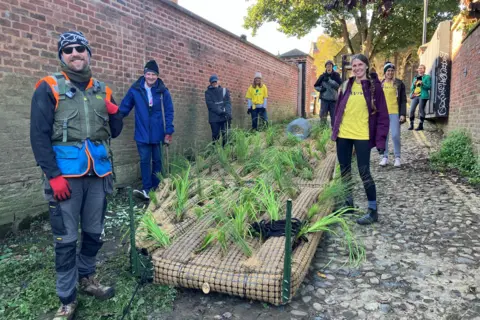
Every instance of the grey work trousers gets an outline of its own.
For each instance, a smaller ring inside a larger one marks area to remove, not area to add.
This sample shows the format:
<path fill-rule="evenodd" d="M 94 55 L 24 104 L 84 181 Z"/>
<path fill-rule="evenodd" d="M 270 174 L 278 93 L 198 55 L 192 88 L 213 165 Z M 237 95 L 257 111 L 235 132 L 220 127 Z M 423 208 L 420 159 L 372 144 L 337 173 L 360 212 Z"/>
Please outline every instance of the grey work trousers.
<path fill-rule="evenodd" d="M 76 300 L 76 286 L 79 278 L 85 277 L 94 274 L 96 269 L 96 256 L 103 243 L 101 236 L 103 232 L 106 208 L 106 194 L 113 192 L 113 179 L 111 175 L 103 178 L 96 176 L 85 176 L 77 178 L 67 178 L 71 189 L 71 198 L 67 200 L 58 202 L 53 197 L 53 192 L 47 180 L 45 186 L 45 199 L 49 201 L 50 222 L 54 239 L 55 249 L 56 290 L 60 300 L 63 304 L 68 304 Z M 77 254 L 77 248 L 78 230 L 79 222 L 81 227 L 81 247 Z"/>

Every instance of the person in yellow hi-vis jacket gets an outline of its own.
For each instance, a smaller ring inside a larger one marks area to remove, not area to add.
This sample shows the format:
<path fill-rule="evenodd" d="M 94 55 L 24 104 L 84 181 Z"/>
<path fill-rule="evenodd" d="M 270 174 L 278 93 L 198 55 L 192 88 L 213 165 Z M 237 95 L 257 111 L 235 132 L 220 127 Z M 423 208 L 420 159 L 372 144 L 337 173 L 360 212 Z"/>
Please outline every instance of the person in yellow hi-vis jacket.
<path fill-rule="evenodd" d="M 252 129 L 257 131 L 258 127 L 258 118 L 260 117 L 265 125 L 268 125 L 267 106 L 268 94 L 268 90 L 266 85 L 262 83 L 262 74 L 256 71 L 253 83 L 248 89 L 246 94 L 246 98 L 248 102 L 248 109 L 247 113 L 251 114 L 252 120 Z"/>

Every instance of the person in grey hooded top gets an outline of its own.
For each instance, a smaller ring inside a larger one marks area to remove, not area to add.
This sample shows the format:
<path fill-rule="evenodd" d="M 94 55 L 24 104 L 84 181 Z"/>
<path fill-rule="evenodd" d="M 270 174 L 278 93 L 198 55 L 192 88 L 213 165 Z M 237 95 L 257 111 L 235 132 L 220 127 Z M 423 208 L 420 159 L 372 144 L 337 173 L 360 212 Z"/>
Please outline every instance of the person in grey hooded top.
<path fill-rule="evenodd" d="M 227 126 L 229 126 L 232 118 L 232 111 L 229 90 L 220 86 L 218 76 L 214 73 L 209 80 L 210 84 L 205 93 L 205 100 L 207 105 L 209 121 L 212 131 L 212 139 L 214 142 L 220 139 L 220 134 L 222 137 L 222 143 L 224 146 L 227 141 Z"/>
<path fill-rule="evenodd" d="M 340 75 L 333 70 L 334 65 L 332 60 L 328 60 L 325 64 L 326 71 L 320 76 L 314 85 L 315 89 L 320 92 L 321 106 L 320 113 L 320 117 L 323 122 L 326 122 L 327 115 L 330 114 L 332 129 L 335 121 L 335 106 L 337 99 L 337 91 L 342 82 Z"/>

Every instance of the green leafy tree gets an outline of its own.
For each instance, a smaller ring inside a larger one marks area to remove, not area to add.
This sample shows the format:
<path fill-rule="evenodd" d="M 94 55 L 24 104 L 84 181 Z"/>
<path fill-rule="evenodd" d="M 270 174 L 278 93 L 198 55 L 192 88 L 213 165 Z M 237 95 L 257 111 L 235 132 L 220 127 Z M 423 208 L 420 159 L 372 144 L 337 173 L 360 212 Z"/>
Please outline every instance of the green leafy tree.
<path fill-rule="evenodd" d="M 372 58 L 379 53 L 388 54 L 409 47 L 418 47 L 421 43 L 423 12 L 423 1 L 417 0 L 346 0 L 342 1 L 322 0 L 259 0 L 249 8 L 247 15 L 244 20 L 244 26 L 252 31 L 253 35 L 265 22 L 278 22 L 280 31 L 288 35 L 302 37 L 319 24 L 323 27 L 326 34 L 334 38 L 342 38 L 350 53 L 363 53 Z M 428 38 L 432 35 L 440 21 L 451 19 L 459 10 L 457 0 L 437 0 L 429 2 L 428 15 Z M 361 38 L 360 47 L 354 45 L 352 38 L 358 32 Z"/>

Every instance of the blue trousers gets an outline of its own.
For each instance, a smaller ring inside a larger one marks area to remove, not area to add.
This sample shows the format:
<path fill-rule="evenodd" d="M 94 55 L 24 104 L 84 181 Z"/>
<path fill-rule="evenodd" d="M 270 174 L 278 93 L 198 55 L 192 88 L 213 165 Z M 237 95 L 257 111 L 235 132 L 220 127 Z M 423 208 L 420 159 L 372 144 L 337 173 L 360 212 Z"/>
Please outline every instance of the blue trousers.
<path fill-rule="evenodd" d="M 258 125 L 259 117 L 260 117 L 266 126 L 268 123 L 268 117 L 267 112 L 265 108 L 257 108 L 253 110 L 251 110 L 252 124 L 252 129 L 256 130 L 258 129 Z"/>
<path fill-rule="evenodd" d="M 161 172 L 162 168 L 161 151 L 161 144 L 148 144 L 137 142 L 137 148 L 139 153 L 140 159 L 140 164 L 142 179 L 143 189 L 147 191 L 147 192 L 158 187 L 160 181 L 157 176 L 157 173 Z"/>
<path fill-rule="evenodd" d="M 395 158 L 400 158 L 401 154 L 400 132 L 400 125 L 399 118 L 400 118 L 399 114 L 389 114 L 390 121 L 389 134 L 387 135 L 387 139 L 385 147 L 384 158 L 388 158 L 389 150 L 388 146 L 389 136 L 391 135 L 393 143 L 394 149 L 394 154 Z"/>

